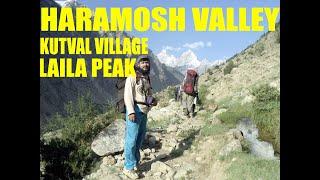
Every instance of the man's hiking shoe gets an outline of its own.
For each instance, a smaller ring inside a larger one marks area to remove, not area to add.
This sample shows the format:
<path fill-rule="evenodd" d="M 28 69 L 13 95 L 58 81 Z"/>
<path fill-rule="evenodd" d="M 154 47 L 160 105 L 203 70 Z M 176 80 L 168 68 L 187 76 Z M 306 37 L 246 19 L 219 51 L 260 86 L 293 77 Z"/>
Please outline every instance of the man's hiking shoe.
<path fill-rule="evenodd" d="M 139 163 L 135 165 L 137 166 L 134 166 L 133 170 L 138 173 L 140 170 L 140 164 Z"/>
<path fill-rule="evenodd" d="M 123 169 L 123 174 L 127 176 L 128 178 L 133 179 L 138 179 L 139 177 L 139 175 L 134 171 L 136 170 L 129 170 Z"/>

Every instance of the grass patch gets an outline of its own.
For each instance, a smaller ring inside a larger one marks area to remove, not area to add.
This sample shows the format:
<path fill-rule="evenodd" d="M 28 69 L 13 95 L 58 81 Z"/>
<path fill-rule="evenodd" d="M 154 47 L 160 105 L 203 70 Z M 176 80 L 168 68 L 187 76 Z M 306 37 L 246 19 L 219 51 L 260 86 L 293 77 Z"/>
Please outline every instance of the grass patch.
<path fill-rule="evenodd" d="M 224 161 L 229 161 L 229 162 L 234 158 L 236 158 L 236 160 L 232 162 L 230 166 L 226 171 L 227 175 L 228 175 L 228 179 L 232 179 L 237 180 L 241 179 L 246 180 L 269 179 L 275 180 L 280 179 L 280 162 L 276 160 L 267 160 L 261 159 L 253 155 L 241 152 L 242 153 L 233 153 L 225 157 Z"/>
<path fill-rule="evenodd" d="M 240 119 L 241 119 L 245 117 L 251 117 L 252 113 L 252 106 L 247 104 L 245 105 L 236 104 L 230 107 L 229 107 L 228 111 L 225 112 L 218 115 L 218 118 L 224 123 L 236 125 Z"/>
<path fill-rule="evenodd" d="M 166 119 L 158 119 L 160 120 L 156 120 L 148 121 L 147 126 L 147 127 L 150 131 L 150 129 L 155 129 L 159 128 L 163 129 L 167 129 L 170 124 L 171 124 L 170 120 Z"/>
<path fill-rule="evenodd" d="M 259 137 L 261 140 L 271 142 L 276 152 L 280 153 L 280 93 L 276 88 L 270 87 L 267 85 L 262 85 L 252 89 L 251 94 L 255 96 L 255 100 L 251 103 L 246 104 L 242 105 L 238 103 L 232 104 L 230 98 L 227 98 L 219 103 L 223 103 L 223 106 L 228 106 L 228 111 L 227 111 L 217 116 L 224 123 L 236 125 L 240 119 L 245 118 L 249 118 L 256 124 L 259 131 Z"/>
<path fill-rule="evenodd" d="M 199 88 L 198 92 L 199 102 L 199 106 L 204 106 L 204 104 L 208 104 L 207 99 L 206 101 L 206 96 L 208 93 L 209 85 L 200 85 Z"/>
<path fill-rule="evenodd" d="M 202 136 L 210 136 L 220 134 L 227 132 L 230 128 L 230 126 L 224 124 L 212 125 L 208 124 L 206 125 L 201 129 L 200 134 Z"/>
<path fill-rule="evenodd" d="M 214 113 L 208 110 L 206 110 L 204 111 L 202 113 L 202 111 L 198 113 L 197 114 L 197 115 L 199 118 L 205 120 L 203 121 L 209 122 L 210 119 L 212 119 L 212 114 Z"/>
<path fill-rule="evenodd" d="M 217 104 L 218 104 L 220 109 L 222 108 L 226 108 L 227 109 L 231 106 L 233 106 L 231 105 L 235 102 L 232 101 L 232 97 L 227 97 L 225 98 L 224 98 L 218 101 Z"/>

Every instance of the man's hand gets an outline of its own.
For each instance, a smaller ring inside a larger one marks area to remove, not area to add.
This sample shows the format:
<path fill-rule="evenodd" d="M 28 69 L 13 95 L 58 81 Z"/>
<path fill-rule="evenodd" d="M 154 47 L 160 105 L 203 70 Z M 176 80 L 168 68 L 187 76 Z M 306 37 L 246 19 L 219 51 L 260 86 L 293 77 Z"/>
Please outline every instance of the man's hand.
<path fill-rule="evenodd" d="M 136 118 L 135 113 L 131 113 L 133 114 L 128 115 L 129 120 L 131 121 L 135 121 Z"/>

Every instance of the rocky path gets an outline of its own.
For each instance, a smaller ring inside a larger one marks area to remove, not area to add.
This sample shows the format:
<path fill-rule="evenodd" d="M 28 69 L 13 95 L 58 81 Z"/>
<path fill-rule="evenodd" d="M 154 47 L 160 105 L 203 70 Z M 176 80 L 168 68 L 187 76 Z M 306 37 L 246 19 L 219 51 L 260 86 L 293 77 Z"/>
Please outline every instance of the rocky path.
<path fill-rule="evenodd" d="M 226 179 L 224 171 L 228 165 L 223 162 L 219 161 L 218 155 L 224 155 L 233 151 L 241 150 L 241 145 L 239 139 L 235 138 L 233 130 L 212 136 L 201 136 L 201 130 L 205 125 L 205 120 L 199 115 L 194 118 L 186 118 L 182 116 L 182 111 L 176 103 L 171 101 L 169 106 L 163 108 L 155 109 L 151 113 L 150 119 L 154 121 L 161 120 L 161 116 L 157 117 L 153 114 L 159 114 L 155 111 L 171 111 L 171 117 L 165 117 L 178 119 L 172 123 L 165 129 L 155 129 L 148 131 L 144 145 L 140 153 L 142 157 L 140 172 L 140 179 L 215 179 Z M 110 179 L 128 179 L 122 173 L 124 158 L 123 154 L 112 155 L 104 157 L 102 163 L 97 171 L 85 177 L 84 180 L 95 179 L 99 180 Z M 221 122 L 211 121 L 218 125 Z M 203 110 L 198 113 L 208 113 Z"/>

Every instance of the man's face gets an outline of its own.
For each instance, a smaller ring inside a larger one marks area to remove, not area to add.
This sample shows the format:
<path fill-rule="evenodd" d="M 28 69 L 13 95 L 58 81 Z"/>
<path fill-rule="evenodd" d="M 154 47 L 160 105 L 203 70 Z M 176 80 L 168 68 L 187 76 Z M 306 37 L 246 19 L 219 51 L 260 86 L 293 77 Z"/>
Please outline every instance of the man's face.
<path fill-rule="evenodd" d="M 147 71 L 149 70 L 150 65 L 149 61 L 140 61 L 138 65 L 139 65 L 139 66 L 142 70 Z"/>

